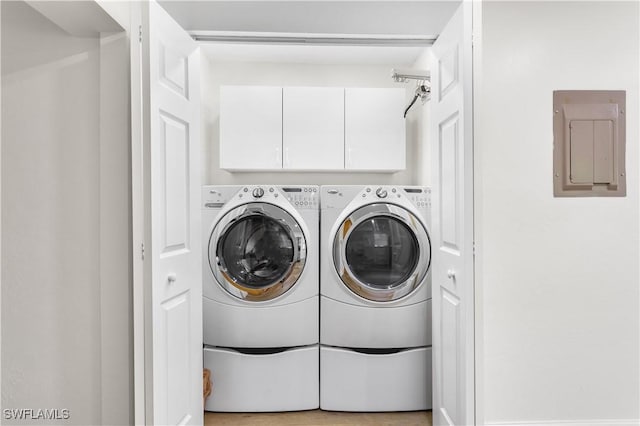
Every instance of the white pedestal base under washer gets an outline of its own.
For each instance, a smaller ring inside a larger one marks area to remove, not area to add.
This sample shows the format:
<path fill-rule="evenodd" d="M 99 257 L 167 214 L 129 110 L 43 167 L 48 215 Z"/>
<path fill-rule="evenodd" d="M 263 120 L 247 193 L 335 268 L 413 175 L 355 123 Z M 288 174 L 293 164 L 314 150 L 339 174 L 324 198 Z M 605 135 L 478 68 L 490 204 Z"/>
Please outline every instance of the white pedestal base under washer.
<path fill-rule="evenodd" d="M 318 407 L 319 280 L 318 276 L 319 190 L 317 186 L 250 186 L 205 186 L 202 193 L 203 205 L 203 317 L 204 365 L 212 374 L 213 392 L 204 405 L 208 411 L 279 411 L 312 409 Z"/>
<path fill-rule="evenodd" d="M 296 349 L 290 349 L 282 352 L 262 354 L 223 348 L 204 347 L 204 368 L 214 368 L 213 393 L 205 402 L 205 411 L 226 412 L 267 412 L 309 410 L 319 408 L 319 382 L 318 344 Z"/>
<path fill-rule="evenodd" d="M 431 409 L 431 280 L 430 271 L 431 245 L 429 233 L 430 211 L 430 188 L 407 186 L 322 186 L 321 191 L 321 314 L 320 318 L 321 368 L 321 388 L 320 405 L 322 409 L 344 411 L 390 411 Z"/>

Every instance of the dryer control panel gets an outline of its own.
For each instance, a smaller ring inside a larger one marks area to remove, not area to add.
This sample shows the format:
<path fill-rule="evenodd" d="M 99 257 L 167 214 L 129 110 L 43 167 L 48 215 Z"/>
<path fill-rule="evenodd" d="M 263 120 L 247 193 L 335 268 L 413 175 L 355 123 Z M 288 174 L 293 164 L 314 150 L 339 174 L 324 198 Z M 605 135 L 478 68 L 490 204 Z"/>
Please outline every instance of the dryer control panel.
<path fill-rule="evenodd" d="M 407 198 L 413 202 L 417 207 L 421 208 L 426 207 L 430 207 L 431 203 L 431 192 L 430 188 L 425 188 L 413 187 L 411 188 L 403 188 L 404 191 Z"/>
<path fill-rule="evenodd" d="M 367 186 L 361 194 L 362 198 L 367 199 L 384 201 L 385 200 L 392 201 L 403 196 L 410 201 L 417 207 L 421 209 L 426 208 L 430 208 L 431 204 L 431 189 L 427 187 L 419 187 L 415 186 L 407 187 L 383 186 Z"/>

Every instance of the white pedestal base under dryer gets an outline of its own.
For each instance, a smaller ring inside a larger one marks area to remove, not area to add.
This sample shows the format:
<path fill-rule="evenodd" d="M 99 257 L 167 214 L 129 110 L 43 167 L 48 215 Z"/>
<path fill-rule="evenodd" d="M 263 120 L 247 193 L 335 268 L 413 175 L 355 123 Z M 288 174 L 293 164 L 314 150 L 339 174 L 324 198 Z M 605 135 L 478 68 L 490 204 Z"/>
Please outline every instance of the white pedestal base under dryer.
<path fill-rule="evenodd" d="M 323 345 L 354 348 L 402 348 L 431 346 L 432 342 L 431 328 L 427 325 L 431 325 L 431 299 L 403 307 L 376 307 L 356 306 L 322 296 L 320 301 L 322 322 L 320 341 Z"/>
<path fill-rule="evenodd" d="M 270 412 L 318 409 L 319 388 L 318 345 L 301 348 L 294 348 L 271 354 L 251 354 L 229 349 L 204 347 L 204 367 L 211 371 L 212 393 L 205 402 L 205 411 L 226 412 Z"/>
<path fill-rule="evenodd" d="M 322 410 L 364 412 L 389 411 L 408 411 L 427 410 L 432 408 L 431 365 L 431 347 L 405 350 L 395 353 L 383 354 L 379 353 L 373 354 L 359 352 L 349 349 L 320 346 L 321 377 L 320 406 Z"/>

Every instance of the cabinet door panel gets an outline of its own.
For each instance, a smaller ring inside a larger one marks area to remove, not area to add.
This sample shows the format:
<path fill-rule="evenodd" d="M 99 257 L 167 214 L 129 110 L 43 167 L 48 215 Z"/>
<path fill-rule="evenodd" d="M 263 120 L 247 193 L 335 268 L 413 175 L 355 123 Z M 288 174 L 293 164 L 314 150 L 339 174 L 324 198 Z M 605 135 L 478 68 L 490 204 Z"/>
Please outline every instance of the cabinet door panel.
<path fill-rule="evenodd" d="M 224 169 L 240 170 L 281 169 L 282 163 L 282 87 L 236 86 L 223 86 L 220 90 L 220 166 Z"/>
<path fill-rule="evenodd" d="M 287 169 L 308 170 L 332 170 L 344 168 L 344 89 L 340 88 L 316 87 L 291 87 L 283 89 L 283 143 L 284 155 L 283 168 Z"/>
<path fill-rule="evenodd" d="M 405 168 L 405 153 L 406 149 L 405 124 L 403 113 L 405 106 L 405 89 L 385 88 L 347 88 L 345 94 L 345 168 L 355 170 L 401 170 Z"/>

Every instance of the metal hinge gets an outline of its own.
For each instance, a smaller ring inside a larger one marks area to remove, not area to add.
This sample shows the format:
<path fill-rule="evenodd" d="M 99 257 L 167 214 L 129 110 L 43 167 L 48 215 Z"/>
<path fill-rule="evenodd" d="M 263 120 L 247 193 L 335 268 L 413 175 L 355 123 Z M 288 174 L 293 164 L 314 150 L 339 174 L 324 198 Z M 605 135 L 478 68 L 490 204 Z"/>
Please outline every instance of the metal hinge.
<path fill-rule="evenodd" d="M 141 246 L 141 259 L 144 260 L 145 256 L 145 250 L 144 243 L 142 243 Z"/>
<path fill-rule="evenodd" d="M 139 42 L 142 43 L 142 27 L 143 26 L 139 25 Z"/>

